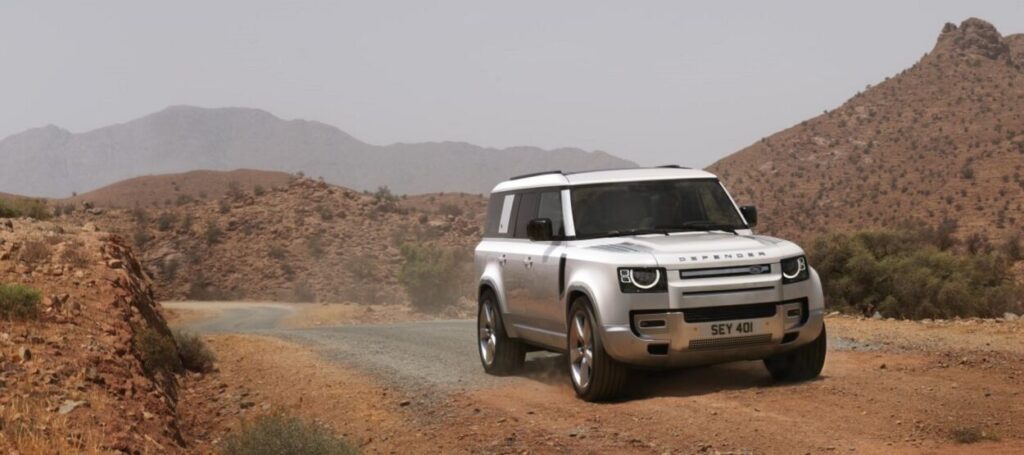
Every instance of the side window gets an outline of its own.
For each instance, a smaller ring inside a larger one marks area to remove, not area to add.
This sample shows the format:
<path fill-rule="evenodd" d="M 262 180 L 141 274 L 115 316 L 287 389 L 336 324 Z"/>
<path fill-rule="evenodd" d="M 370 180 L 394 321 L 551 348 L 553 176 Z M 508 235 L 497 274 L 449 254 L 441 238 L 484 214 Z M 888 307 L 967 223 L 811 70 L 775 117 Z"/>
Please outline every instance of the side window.
<path fill-rule="evenodd" d="M 486 237 L 495 237 L 498 233 L 498 228 L 504 197 L 504 195 L 492 194 L 489 199 L 487 211 L 486 226 L 485 224 L 484 235 Z"/>
<path fill-rule="evenodd" d="M 509 233 L 509 229 L 511 225 L 511 218 L 514 200 L 515 198 L 513 194 L 503 196 L 502 201 L 501 216 L 497 228 L 497 233 L 500 235 L 505 235 Z"/>
<path fill-rule="evenodd" d="M 564 237 L 563 214 L 562 210 L 561 191 L 547 191 L 540 194 L 539 208 L 536 218 L 547 218 L 551 220 L 552 224 L 552 233 L 557 238 Z"/>
<path fill-rule="evenodd" d="M 527 226 L 530 221 L 537 217 L 540 193 L 529 193 L 521 194 L 516 215 L 516 219 L 514 235 L 515 238 L 527 238 Z"/>

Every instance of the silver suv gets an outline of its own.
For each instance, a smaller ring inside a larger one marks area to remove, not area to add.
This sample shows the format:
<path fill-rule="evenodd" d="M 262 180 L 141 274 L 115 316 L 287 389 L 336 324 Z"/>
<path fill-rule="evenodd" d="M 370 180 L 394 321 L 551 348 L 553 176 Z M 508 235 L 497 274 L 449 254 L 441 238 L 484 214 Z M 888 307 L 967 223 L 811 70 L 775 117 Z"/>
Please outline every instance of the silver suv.
<path fill-rule="evenodd" d="M 630 368 L 667 368 L 761 359 L 775 380 L 796 381 L 818 377 L 827 354 L 821 283 L 799 246 L 787 241 L 751 233 L 758 216 L 754 206 L 738 207 L 714 174 L 670 165 L 660 168 L 564 173 L 556 171 L 513 178 L 496 186 L 491 193 L 484 236 L 474 253 L 479 279 L 478 346 L 483 369 L 492 374 L 510 374 L 522 366 L 528 350 L 547 350 L 566 353 L 576 395 L 587 401 L 611 399 L 623 391 Z"/>

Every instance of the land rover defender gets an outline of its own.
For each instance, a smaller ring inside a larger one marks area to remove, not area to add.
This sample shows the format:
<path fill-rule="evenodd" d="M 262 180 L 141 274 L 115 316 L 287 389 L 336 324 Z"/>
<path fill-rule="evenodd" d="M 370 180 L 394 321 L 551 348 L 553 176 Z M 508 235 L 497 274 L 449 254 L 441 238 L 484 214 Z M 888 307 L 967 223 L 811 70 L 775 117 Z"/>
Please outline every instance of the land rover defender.
<path fill-rule="evenodd" d="M 704 171 L 670 167 L 566 173 L 556 171 L 516 177 L 497 185 L 491 192 L 484 235 L 474 253 L 479 282 L 477 347 L 483 368 L 490 374 L 509 374 L 521 367 L 529 350 L 548 350 L 567 354 L 572 385 L 580 398 L 589 401 L 611 399 L 622 393 L 631 368 L 668 368 L 761 359 L 775 381 L 800 381 L 818 377 L 826 356 L 826 333 L 823 318 L 823 298 L 820 280 L 800 247 L 784 240 L 752 233 L 758 214 L 753 206 L 738 207 L 716 176 Z"/>

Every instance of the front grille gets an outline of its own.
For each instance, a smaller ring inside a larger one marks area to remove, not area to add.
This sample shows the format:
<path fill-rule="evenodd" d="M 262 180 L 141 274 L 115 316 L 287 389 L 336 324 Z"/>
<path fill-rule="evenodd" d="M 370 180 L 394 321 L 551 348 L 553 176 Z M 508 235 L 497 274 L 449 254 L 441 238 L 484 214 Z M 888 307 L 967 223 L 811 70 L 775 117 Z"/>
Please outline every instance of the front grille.
<path fill-rule="evenodd" d="M 777 309 L 777 304 L 773 303 L 755 304 L 709 307 L 689 309 L 683 309 L 684 319 L 687 323 L 694 323 L 724 321 L 746 319 L 765 318 L 775 316 Z"/>
<path fill-rule="evenodd" d="M 680 279 L 714 278 L 719 277 L 749 276 L 752 275 L 761 275 L 770 274 L 772 267 L 768 264 L 753 265 L 699 269 L 689 269 L 679 270 Z"/>
<path fill-rule="evenodd" d="M 711 339 L 698 339 L 689 341 L 689 349 L 694 350 L 725 349 L 743 347 L 755 345 L 767 344 L 771 342 L 771 334 L 755 335 L 738 337 Z"/>

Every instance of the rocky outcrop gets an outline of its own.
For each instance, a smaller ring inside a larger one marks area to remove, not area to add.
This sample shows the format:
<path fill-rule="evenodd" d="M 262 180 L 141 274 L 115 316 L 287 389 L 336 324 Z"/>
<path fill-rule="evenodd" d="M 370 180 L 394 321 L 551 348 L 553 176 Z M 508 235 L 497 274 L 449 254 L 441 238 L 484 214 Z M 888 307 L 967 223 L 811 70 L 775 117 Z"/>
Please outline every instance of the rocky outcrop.
<path fill-rule="evenodd" d="M 185 442 L 177 422 L 177 380 L 173 370 L 147 366 L 149 351 L 139 340 L 148 334 L 154 339 L 173 340 L 158 303 L 154 299 L 151 282 L 125 241 L 118 236 L 70 225 L 14 219 L 9 229 L 0 229 L 0 284 L 27 286 L 41 293 L 38 318 L 17 319 L 0 324 L 0 444 L 27 453 L 64 453 L 121 451 L 127 453 L 164 453 L 184 450 Z M 171 340 L 172 355 L 177 355 Z"/>
<path fill-rule="evenodd" d="M 961 23 L 959 27 L 952 23 L 945 24 L 938 39 L 937 49 L 949 49 L 961 53 L 982 56 L 994 60 L 999 59 L 1010 60 L 1010 47 L 995 27 L 989 22 L 976 18 L 969 18 Z"/>

